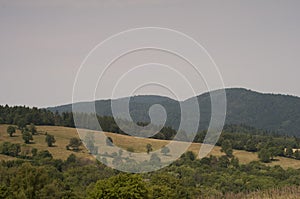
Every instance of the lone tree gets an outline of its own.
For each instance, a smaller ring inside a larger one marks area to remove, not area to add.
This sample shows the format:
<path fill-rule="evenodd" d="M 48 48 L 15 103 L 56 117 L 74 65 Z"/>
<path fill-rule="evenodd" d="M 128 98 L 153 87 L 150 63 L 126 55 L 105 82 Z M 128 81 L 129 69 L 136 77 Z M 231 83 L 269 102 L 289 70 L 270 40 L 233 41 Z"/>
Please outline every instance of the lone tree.
<path fill-rule="evenodd" d="M 300 160 L 300 154 L 299 150 L 296 150 L 294 153 L 296 159 L 299 160 Z"/>
<path fill-rule="evenodd" d="M 170 149 L 168 147 L 164 146 L 161 150 L 161 154 L 162 152 L 164 155 L 168 155 L 166 154 L 170 153 Z"/>
<path fill-rule="evenodd" d="M 45 158 L 49 159 L 52 159 L 53 157 L 51 153 L 47 150 L 41 150 L 43 151 L 39 151 L 35 157 L 37 159 L 47 159 Z"/>
<path fill-rule="evenodd" d="M 67 145 L 67 148 L 69 151 L 71 146 L 72 150 L 77 151 L 79 150 L 79 148 L 82 144 L 81 140 L 77 138 L 71 138 L 69 142 L 69 145 Z"/>
<path fill-rule="evenodd" d="M 22 137 L 25 143 L 28 144 L 29 144 L 31 140 L 33 140 L 32 134 L 27 130 L 24 130 L 22 133 Z"/>
<path fill-rule="evenodd" d="M 261 162 L 267 163 L 271 162 L 271 155 L 269 151 L 267 150 L 269 149 L 263 148 L 258 152 L 258 158 L 259 158 Z"/>
<path fill-rule="evenodd" d="M 7 134 L 8 133 L 11 138 L 16 131 L 16 128 L 13 126 L 8 126 L 7 130 Z"/>
<path fill-rule="evenodd" d="M 37 134 L 37 130 L 34 124 L 32 122 L 29 126 L 28 130 L 30 131 L 32 135 L 36 135 Z"/>
<path fill-rule="evenodd" d="M 229 140 L 224 140 L 221 145 L 221 152 L 223 152 L 227 155 L 225 156 L 232 157 L 233 155 L 232 145 L 231 142 Z"/>
<path fill-rule="evenodd" d="M 290 147 L 287 147 L 286 150 L 285 155 L 288 157 L 292 157 L 293 155 L 293 151 L 292 147 L 288 146 Z"/>
<path fill-rule="evenodd" d="M 152 149 L 152 145 L 148 143 L 146 146 L 147 155 L 148 154 L 154 149 Z"/>
<path fill-rule="evenodd" d="M 47 143 L 48 147 L 52 147 L 53 145 L 56 141 L 53 135 L 47 134 L 45 138 L 45 142 Z"/>
<path fill-rule="evenodd" d="M 18 119 L 16 123 L 18 127 L 19 130 L 23 130 L 22 129 L 26 128 L 26 123 L 25 119 L 21 118 L 23 119 Z"/>
<path fill-rule="evenodd" d="M 153 153 L 150 158 L 150 162 L 152 166 L 159 166 L 161 162 L 161 160 L 156 153 Z"/>

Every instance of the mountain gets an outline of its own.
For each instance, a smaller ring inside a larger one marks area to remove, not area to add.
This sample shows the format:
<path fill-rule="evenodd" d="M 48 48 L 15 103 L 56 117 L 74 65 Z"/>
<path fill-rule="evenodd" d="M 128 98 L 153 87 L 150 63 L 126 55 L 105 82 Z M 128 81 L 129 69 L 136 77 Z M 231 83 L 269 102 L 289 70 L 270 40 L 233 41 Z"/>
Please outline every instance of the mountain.
<path fill-rule="evenodd" d="M 227 103 L 226 124 L 244 124 L 258 128 L 277 132 L 281 134 L 292 135 L 296 135 L 300 136 L 300 97 L 276 94 L 265 94 L 241 88 L 230 88 L 225 90 L 227 98 Z M 165 108 L 167 115 L 166 125 L 177 129 L 180 122 L 181 110 L 180 112 L 180 102 L 167 97 L 151 95 L 145 95 L 141 96 L 135 96 L 128 98 L 122 98 L 114 100 L 100 100 L 93 102 L 85 102 L 75 103 L 76 110 L 80 112 L 90 113 L 93 109 L 93 104 L 95 104 L 97 114 L 101 116 L 112 116 L 111 103 L 120 104 L 129 99 L 130 101 L 129 108 L 132 119 L 136 122 L 150 122 L 148 111 L 151 106 L 155 104 L 160 104 Z M 211 107 L 210 94 L 215 94 L 219 91 L 212 91 L 211 93 L 207 93 L 197 96 L 197 99 L 199 103 L 201 117 L 199 130 L 203 130 L 207 128 L 210 120 L 211 112 L 210 113 Z M 59 106 L 47 108 L 51 111 L 66 112 L 72 112 L 72 104 Z M 181 102 L 183 104 L 187 104 L 193 99 L 191 98 Z"/>

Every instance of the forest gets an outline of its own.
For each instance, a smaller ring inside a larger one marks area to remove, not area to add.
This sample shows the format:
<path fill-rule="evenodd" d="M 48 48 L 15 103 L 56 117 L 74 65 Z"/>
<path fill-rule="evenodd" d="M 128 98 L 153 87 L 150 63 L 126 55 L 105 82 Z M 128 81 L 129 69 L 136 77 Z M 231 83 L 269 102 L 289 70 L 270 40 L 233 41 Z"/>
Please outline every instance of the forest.
<path fill-rule="evenodd" d="M 274 189 L 295 191 L 300 184 L 300 169 L 284 169 L 279 166 L 266 166 L 263 162 L 275 161 L 277 155 L 300 160 L 298 150 L 292 150 L 299 147 L 299 138 L 277 135 L 276 133 L 258 129 L 241 124 L 237 125 L 232 124 L 225 126 L 217 145 L 221 146 L 222 150 L 225 154 L 219 157 L 213 156 L 197 159 L 193 152 L 187 152 L 169 166 L 154 172 L 142 174 L 128 174 L 112 169 L 97 161 L 93 161 L 85 158 L 78 158 L 75 154 L 71 154 L 66 160 L 54 159 L 51 153 L 47 150 L 40 150 L 34 149 L 25 155 L 20 154 L 20 145 L 7 142 L 1 143 L 0 153 L 19 158 L 16 160 L 2 161 L 0 165 L 0 198 L 211 198 L 236 198 L 260 191 Z M 74 127 L 73 117 L 72 113 L 53 113 L 44 109 L 21 107 L 0 106 L 0 118 L 2 124 L 10 124 L 7 129 L 7 133 L 13 133 L 11 126 L 21 129 L 24 137 L 25 132 L 32 136 L 35 132 L 35 125 L 53 125 Z M 254 152 L 258 152 L 260 161 L 253 161 L 247 164 L 241 164 L 238 159 L 232 153 L 233 149 L 244 150 Z M 122 134 L 112 117 L 97 117 L 105 130 Z M 164 127 L 158 139 L 172 139 L 176 131 L 169 127 Z M 201 131 L 196 135 L 195 142 L 202 142 L 207 131 Z M 51 146 L 51 140 L 55 142 L 55 138 L 46 136 Z M 86 119 L 90 114 L 82 114 Z M 161 161 L 157 157 L 154 161 Z M 147 123 L 138 123 L 142 126 Z"/>
<path fill-rule="evenodd" d="M 201 159 L 196 159 L 195 154 L 188 152 L 182 155 L 182 157 L 169 166 L 158 171 L 142 174 L 126 174 L 110 168 L 99 162 L 93 162 L 89 160 L 77 158 L 74 154 L 70 155 L 65 161 L 53 159 L 51 155 L 44 151 L 36 153 L 31 160 L 26 160 L 2 161 L 0 164 L 0 198 L 201 198 L 233 196 L 236 194 L 246 194 L 260 190 L 265 190 L 273 188 L 284 188 L 288 186 L 296 186 L 300 185 L 300 170 L 291 169 L 285 170 L 279 166 L 271 167 L 266 166 L 258 162 L 252 162 L 248 164 L 240 164 L 238 158 L 224 156 L 218 157 L 212 156 Z"/>

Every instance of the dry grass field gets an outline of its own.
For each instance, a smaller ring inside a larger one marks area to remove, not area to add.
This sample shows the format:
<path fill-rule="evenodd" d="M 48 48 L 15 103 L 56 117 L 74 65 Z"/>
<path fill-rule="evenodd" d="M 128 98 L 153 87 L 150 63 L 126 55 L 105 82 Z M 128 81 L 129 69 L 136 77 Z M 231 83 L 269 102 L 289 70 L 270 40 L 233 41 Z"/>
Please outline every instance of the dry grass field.
<path fill-rule="evenodd" d="M 79 137 L 77 132 L 75 128 L 71 128 L 52 126 L 38 126 L 37 129 L 39 134 L 34 136 L 34 141 L 30 144 L 24 144 L 20 130 L 16 132 L 13 137 L 9 137 L 6 131 L 8 125 L 0 125 L 0 143 L 6 141 L 14 143 L 19 143 L 22 145 L 22 149 L 27 149 L 36 148 L 39 150 L 49 150 L 53 157 L 59 159 L 66 159 L 70 154 L 75 153 L 79 157 L 94 159 L 82 145 L 80 152 L 75 152 L 66 150 L 66 145 L 68 145 L 70 138 L 75 137 Z M 169 143 L 169 141 L 143 138 L 139 138 L 111 133 L 104 133 L 113 139 L 114 144 L 126 150 L 126 149 L 130 148 L 134 149 L 134 152 L 146 152 L 146 146 L 148 143 L 152 145 L 153 150 L 158 150 Z M 300 168 L 300 161 L 292 159 L 280 157 L 277 157 L 278 161 L 274 161 L 267 165 L 279 165 L 285 168 Z M 248 163 L 252 161 L 258 160 L 256 153 L 252 153 L 244 151 L 234 150 L 233 154 L 239 159 L 241 163 Z M 45 141 L 45 132 L 55 136 L 56 142 L 54 147 L 48 147 Z M 198 154 L 201 144 L 197 143 L 193 143 L 188 150 L 192 151 L 197 154 Z M 210 153 L 211 155 L 220 156 L 224 154 L 220 151 L 220 147 L 215 146 Z M 0 155 L 0 160 L 10 160 L 15 158 L 3 155 Z"/>
<path fill-rule="evenodd" d="M 229 193 L 225 194 L 222 198 L 227 199 L 276 199 L 299 199 L 300 191 L 300 187 L 298 186 L 286 186 L 288 187 L 277 188 L 248 193 L 236 193 L 238 194 Z M 209 199 L 217 199 L 221 197 L 219 196 L 214 196 L 216 197 L 211 196 L 213 197 L 209 197 Z"/>

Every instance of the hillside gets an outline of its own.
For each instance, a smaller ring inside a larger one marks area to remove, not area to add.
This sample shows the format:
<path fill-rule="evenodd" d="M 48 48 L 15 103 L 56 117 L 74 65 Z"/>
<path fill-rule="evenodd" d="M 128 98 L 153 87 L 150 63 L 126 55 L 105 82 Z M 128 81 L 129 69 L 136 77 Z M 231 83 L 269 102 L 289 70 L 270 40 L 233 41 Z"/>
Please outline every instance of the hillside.
<path fill-rule="evenodd" d="M 73 153 L 77 156 L 83 158 L 94 159 L 94 157 L 89 154 L 85 147 L 81 147 L 81 150 L 78 152 L 74 152 L 66 149 L 66 145 L 68 145 L 70 138 L 79 136 L 75 128 L 60 127 L 54 126 L 38 126 L 37 129 L 40 133 L 34 136 L 34 141 L 30 144 L 23 144 L 22 136 L 20 130 L 13 136 L 15 137 L 10 137 L 6 132 L 7 125 L 0 125 L 0 143 L 7 141 L 13 143 L 20 143 L 23 149 L 31 150 L 32 148 L 36 148 L 40 151 L 41 150 L 47 150 L 56 158 L 65 160 L 69 155 Z M 169 142 L 165 140 L 149 139 L 143 138 L 139 138 L 111 133 L 106 132 L 105 134 L 113 139 L 114 143 L 118 146 L 124 149 L 133 148 L 135 152 L 146 152 L 146 146 L 149 142 L 152 146 L 153 150 L 157 150 L 161 148 Z M 300 161 L 293 159 L 281 157 L 275 157 L 279 160 L 266 164 L 269 165 L 279 165 L 284 168 L 300 168 Z M 233 154 L 244 164 L 249 162 L 258 160 L 257 153 L 253 153 L 239 150 L 234 150 Z M 45 141 L 45 137 L 44 132 L 48 133 L 55 136 L 56 142 L 54 147 L 48 147 Z M 192 143 L 189 150 L 194 152 L 194 153 L 198 154 L 201 144 L 197 143 Z M 225 154 L 220 152 L 220 147 L 215 146 L 209 155 L 220 156 Z M 4 155 L 0 155 L 0 160 L 9 160 L 14 158 Z"/>
<path fill-rule="evenodd" d="M 241 123 L 261 129 L 277 132 L 284 135 L 296 136 L 300 136 L 300 98 L 298 97 L 276 94 L 264 94 L 240 88 L 232 88 L 226 89 L 227 101 L 227 111 L 226 124 L 241 124 Z M 132 117 L 135 122 L 149 122 L 148 109 L 155 104 L 160 104 L 165 107 L 168 117 L 166 122 L 166 126 L 170 126 L 175 129 L 178 129 L 178 125 L 180 121 L 180 107 L 178 101 L 165 97 L 150 95 L 152 96 L 135 96 L 130 98 L 130 112 Z M 205 93 L 196 97 L 199 102 L 201 115 L 200 130 L 203 130 L 207 128 L 210 118 L 210 98 L 209 93 Z M 111 100 L 97 100 L 95 104 L 97 114 L 101 116 L 111 116 Z M 80 112 L 90 113 L 94 102 L 82 102 L 74 104 Z M 47 108 L 53 112 L 72 112 L 72 104 Z M 181 103 L 188 103 L 192 99 L 187 99 Z M 115 102 L 122 102 L 123 98 L 115 100 Z M 214 91 L 211 93 L 218 92 L 219 91 Z"/>

